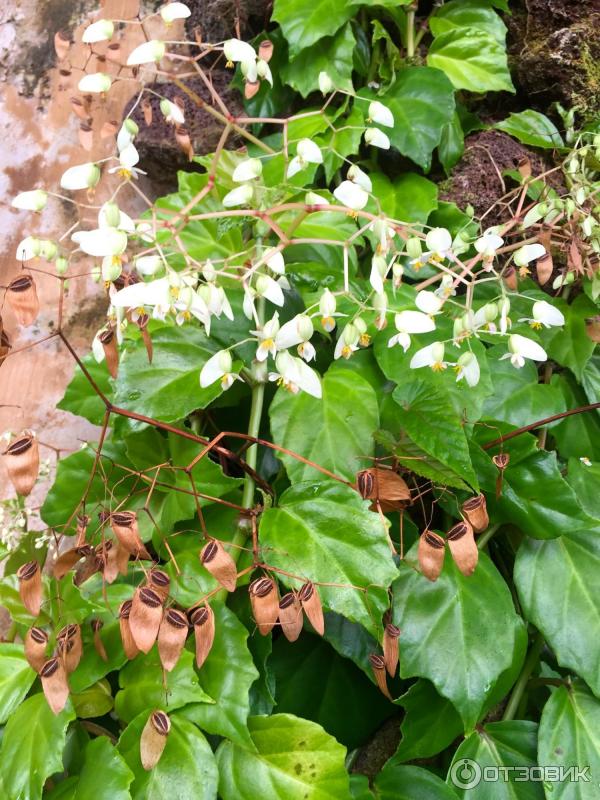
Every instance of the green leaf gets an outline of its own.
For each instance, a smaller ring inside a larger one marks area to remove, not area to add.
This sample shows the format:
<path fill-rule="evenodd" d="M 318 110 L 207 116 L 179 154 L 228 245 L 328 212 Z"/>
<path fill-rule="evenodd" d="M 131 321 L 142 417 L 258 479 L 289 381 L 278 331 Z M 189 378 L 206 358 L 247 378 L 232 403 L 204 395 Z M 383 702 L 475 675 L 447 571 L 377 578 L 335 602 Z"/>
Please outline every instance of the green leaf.
<path fill-rule="evenodd" d="M 471 734 L 456 751 L 447 779 L 448 784 L 457 787 L 457 794 L 462 797 L 474 800 L 543 800 L 544 796 L 543 784 L 539 781 L 523 780 L 517 771 L 508 773 L 508 780 L 501 773 L 499 778 L 494 781 L 482 780 L 482 771 L 486 768 L 518 767 L 525 768 L 537 766 L 536 750 L 538 723 L 522 720 L 516 721 L 490 722 Z M 465 765 L 465 758 L 476 762 L 479 769 L 469 764 Z"/>
<path fill-rule="evenodd" d="M 212 705 L 196 703 L 189 705 L 182 711 L 182 715 L 209 733 L 227 737 L 241 746 L 252 746 L 246 723 L 249 712 L 249 690 L 259 675 L 247 646 L 248 632 L 232 611 L 222 604 L 214 604 L 213 609 L 215 617 L 215 639 L 209 655 L 199 672 L 199 681 L 201 688 L 216 702 Z"/>
<path fill-rule="evenodd" d="M 600 774 L 600 701 L 590 693 L 587 687 L 581 682 L 577 681 L 569 687 L 561 686 L 553 691 L 543 709 L 539 727 L 538 756 L 540 764 L 564 769 L 589 767 L 589 782 L 582 779 L 574 780 L 555 781 L 551 783 L 553 800 L 592 800 L 596 797 Z"/>
<path fill-rule="evenodd" d="M 65 743 L 67 725 L 76 717 L 70 702 L 65 709 L 56 715 L 50 709 L 43 693 L 38 693 L 25 700 L 10 717 L 4 730 L 0 752 L 0 786 L 4 800 L 37 800 L 41 797 L 44 784 L 49 775 L 63 770 L 62 756 Z"/>
<path fill-rule="evenodd" d="M 350 800 L 349 780 L 344 766 L 345 748 L 316 724 L 287 714 L 279 714 L 269 717 L 258 716 L 249 718 L 249 729 L 256 752 L 227 741 L 221 742 L 216 755 L 220 775 L 219 793 L 224 800 L 278 800 L 298 798 L 304 800 Z"/>
<path fill-rule="evenodd" d="M 394 622 L 402 630 L 400 669 L 402 677 L 420 676 L 429 679 L 441 695 L 451 701 L 462 717 L 466 731 L 476 724 L 499 677 L 512 663 L 521 621 L 515 612 L 511 595 L 506 584 L 487 555 L 480 552 L 478 565 L 473 575 L 466 577 L 459 572 L 447 551 L 442 573 L 436 582 L 430 582 L 412 566 L 417 557 L 414 547 L 400 567 L 400 576 L 394 583 Z M 448 664 L 448 653 L 452 653 L 452 665 Z"/>
<path fill-rule="evenodd" d="M 110 684 L 104 679 L 92 685 L 80 692 L 71 694 L 71 698 L 78 718 L 90 718 L 102 716 L 108 713 L 113 709 L 114 705 Z"/>
<path fill-rule="evenodd" d="M 336 88 L 352 92 L 353 51 L 356 45 L 356 41 L 349 22 L 333 36 L 322 38 L 312 46 L 303 48 L 298 54 L 285 64 L 281 71 L 281 77 L 285 83 L 291 86 L 304 97 L 318 89 L 318 76 L 321 71 L 327 72 Z"/>
<path fill-rule="evenodd" d="M 569 305 L 557 298 L 552 303 L 562 311 L 565 317 L 565 323 L 564 328 L 557 330 L 553 335 L 546 348 L 549 357 L 570 369 L 581 382 L 585 367 L 593 353 L 596 345 L 587 335 L 585 321 L 586 317 L 597 313 L 596 306 L 582 293 Z"/>
<path fill-rule="evenodd" d="M 415 173 L 405 172 L 392 182 L 384 173 L 375 173 L 372 178 L 373 192 L 381 204 L 381 210 L 393 219 L 408 222 L 425 223 L 433 210 L 437 208 L 438 187 L 435 183 Z"/>
<path fill-rule="evenodd" d="M 277 0 L 274 4 L 272 18 L 279 23 L 288 42 L 291 58 L 295 57 L 301 50 L 308 47 L 324 37 L 334 34 L 354 13 L 352 5 L 344 0 L 316 0 L 308 6 L 300 0 Z"/>
<path fill-rule="evenodd" d="M 542 148 L 553 148 L 565 146 L 563 140 L 558 130 L 549 118 L 540 112 L 529 109 L 522 112 L 512 113 L 506 119 L 496 123 L 494 127 L 512 136 L 527 145 Z"/>
<path fill-rule="evenodd" d="M 379 424 L 377 398 L 374 389 L 365 379 L 333 364 L 323 378 L 323 399 L 317 399 L 303 392 L 295 395 L 282 388 L 277 393 L 271 404 L 270 411 L 271 428 L 274 443 L 291 450 L 344 478 L 354 480 L 355 474 L 364 467 L 365 461 L 374 451 L 373 434 Z M 294 483 L 318 477 L 315 468 L 301 462 L 291 456 L 282 453 L 277 455 L 284 462 L 289 478 Z"/>
<path fill-rule="evenodd" d="M 80 367 L 76 366 L 74 374 L 68 385 L 62 400 L 58 403 L 57 408 L 85 418 L 90 422 L 101 426 L 106 409 L 104 402 L 95 391 Z M 84 365 L 99 389 L 107 398 L 111 397 L 112 390 L 109 374 L 105 363 L 98 364 L 92 354 L 89 354 L 82 359 Z"/>
<path fill-rule="evenodd" d="M 453 28 L 437 36 L 430 46 L 427 58 L 428 65 L 442 70 L 450 80 L 455 88 L 480 93 L 488 91 L 515 91 L 508 68 L 505 46 L 487 32 L 470 28 Z"/>
<path fill-rule="evenodd" d="M 199 729 L 187 720 L 183 719 L 179 713 L 171 714 L 169 705 L 167 708 L 171 721 L 171 727 L 163 753 L 157 765 L 149 772 L 143 769 L 140 758 L 140 736 L 148 718 L 149 712 L 143 712 L 132 721 L 121 735 L 118 745 L 119 751 L 134 774 L 134 781 L 131 787 L 131 800 L 185 800 L 215 800 L 217 793 L 218 773 L 214 755 L 207 741 Z"/>
<path fill-rule="evenodd" d="M 584 368 L 582 374 L 582 386 L 590 403 L 597 402 L 600 395 L 600 355 L 593 355 Z M 600 410 L 596 410 L 596 414 L 600 419 Z"/>
<path fill-rule="evenodd" d="M 584 457 L 595 460 L 600 460 L 600 420 L 594 411 L 573 415 L 565 418 L 558 424 L 552 427 L 552 435 L 556 442 L 561 457 Z M 552 375 L 552 387 L 560 391 L 563 396 L 565 409 L 573 409 L 587 404 L 586 396 L 571 374 L 564 373 L 559 375 Z"/>
<path fill-rule="evenodd" d="M 600 463 L 588 464 L 583 462 L 578 458 L 570 458 L 568 464 L 568 469 L 567 480 L 569 484 L 574 490 L 583 509 L 592 517 L 598 516 L 598 504 L 597 500 L 600 495 Z"/>
<path fill-rule="evenodd" d="M 57 785 L 56 799 L 67 800 L 90 800 L 130 800 L 129 786 L 135 777 L 118 751 L 105 736 L 101 736 L 90 741 L 85 748 L 83 765 L 81 771 L 74 781 L 70 782 L 68 792 L 61 793 L 62 784 Z M 50 800 L 54 800 L 55 793 L 51 793 Z"/>
<path fill-rule="evenodd" d="M 346 156 L 358 154 L 364 129 L 363 122 L 364 118 L 362 112 L 354 106 L 348 115 L 332 121 L 333 128 L 329 128 L 315 139 L 316 143 L 322 148 L 323 162 L 327 183 L 332 180 L 337 170 L 343 165 Z"/>
<path fill-rule="evenodd" d="M 440 800 L 458 800 L 455 792 L 441 780 L 438 776 L 419 766 L 407 766 L 394 763 L 393 757 L 386 764 L 375 780 L 375 789 L 380 800 Z"/>
<path fill-rule="evenodd" d="M 78 693 L 96 684 L 102 678 L 110 672 L 119 669 L 128 661 L 123 651 L 119 622 L 107 614 L 105 618 L 105 623 L 100 633 L 106 652 L 108 660 L 104 661 L 93 645 L 91 634 L 85 643 L 81 660 L 77 668 L 68 679 L 71 691 Z M 131 594 L 130 589 L 127 594 Z"/>
<path fill-rule="evenodd" d="M 553 650 L 560 665 L 573 670 L 586 681 L 596 695 L 600 695 L 600 640 L 593 632 L 600 630 L 600 538 L 597 530 L 569 532 L 569 527 L 565 526 L 566 535 L 548 541 L 524 540 L 517 554 L 514 571 L 514 579 L 521 603 L 528 619 L 540 630 Z"/>
<path fill-rule="evenodd" d="M 419 679 L 396 702 L 403 707 L 405 712 L 401 725 L 402 739 L 392 759 L 396 764 L 420 758 L 428 758 L 440 752 L 450 745 L 463 731 L 462 720 L 450 701 L 440 696 L 431 683 L 427 680 Z"/>
<path fill-rule="evenodd" d="M 356 587 L 364 587 L 365 591 L 323 585 L 318 588 L 324 606 L 362 625 L 377 636 L 381 628 L 380 620 L 388 604 L 387 588 L 398 573 L 391 556 L 388 540 L 379 515 L 368 510 L 368 504 L 350 487 L 323 480 L 318 484 L 306 483 L 296 485 L 282 494 L 278 506 L 265 511 L 261 518 L 260 539 L 264 560 L 272 566 L 287 569 L 293 563 L 295 573 L 316 583 L 343 584 Z M 281 576 L 281 581 L 299 588 L 302 582 Z"/>
<path fill-rule="evenodd" d="M 4 724 L 13 712 L 21 703 L 35 680 L 36 675 L 25 658 L 22 645 L 11 643 L 0 643 L 0 724 Z"/>
<path fill-rule="evenodd" d="M 459 115 L 455 112 L 451 121 L 444 126 L 440 142 L 438 148 L 438 153 L 440 161 L 446 173 L 449 174 L 450 170 L 460 159 L 464 151 L 464 134 Z"/>
<path fill-rule="evenodd" d="M 486 32 L 502 45 L 504 45 L 507 29 L 499 15 L 486 3 L 479 0 L 452 0 L 437 8 L 429 19 L 429 27 L 434 37 L 456 28 L 470 28 Z"/>
<path fill-rule="evenodd" d="M 444 126 L 452 120 L 455 107 L 454 93 L 451 83 L 439 70 L 428 67 L 406 67 L 399 72 L 395 81 L 379 99 L 388 106 L 394 115 L 395 125 L 389 132 L 391 144 L 426 171 L 430 168 L 432 152 L 440 142 Z"/>

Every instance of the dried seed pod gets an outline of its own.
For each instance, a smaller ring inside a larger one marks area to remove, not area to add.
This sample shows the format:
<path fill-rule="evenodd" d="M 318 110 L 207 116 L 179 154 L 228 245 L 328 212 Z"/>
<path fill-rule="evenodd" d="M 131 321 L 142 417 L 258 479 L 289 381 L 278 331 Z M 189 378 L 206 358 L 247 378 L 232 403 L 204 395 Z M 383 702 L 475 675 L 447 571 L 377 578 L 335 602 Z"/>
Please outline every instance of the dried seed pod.
<path fill-rule="evenodd" d="M 74 584 L 79 586 L 99 571 L 99 567 L 95 549 L 90 546 L 90 552 L 76 567 L 74 578 Z"/>
<path fill-rule="evenodd" d="M 322 606 L 318 591 L 312 582 L 306 582 L 300 589 L 298 593 L 298 597 L 305 613 L 310 622 L 317 633 L 322 636 L 324 633 L 324 620 Z"/>
<path fill-rule="evenodd" d="M 152 569 L 148 576 L 148 584 L 161 598 L 163 602 L 166 600 L 169 594 L 170 584 L 170 576 L 165 572 L 158 569 Z"/>
<path fill-rule="evenodd" d="M 0 317 L 0 366 L 3 364 L 7 357 L 11 348 L 11 343 L 7 333 L 3 330 Z"/>
<path fill-rule="evenodd" d="M 83 149 L 87 151 L 91 151 L 93 144 L 93 129 L 91 125 L 86 121 L 80 123 L 78 134 L 79 141 Z"/>
<path fill-rule="evenodd" d="M 551 277 L 553 270 L 553 259 L 550 252 L 546 252 L 543 256 L 536 261 L 536 274 L 540 285 L 545 285 Z"/>
<path fill-rule="evenodd" d="M 7 300 L 19 324 L 23 326 L 29 326 L 35 321 L 38 315 L 40 306 L 36 289 L 36 285 L 32 276 L 28 274 L 23 274 L 9 283 L 6 294 Z"/>
<path fill-rule="evenodd" d="M 164 750 L 171 725 L 168 715 L 164 711 L 156 710 L 149 717 L 141 735 L 140 744 L 140 754 L 142 766 L 146 770 L 151 770 L 158 763 Z"/>
<path fill-rule="evenodd" d="M 70 624 L 61 629 L 57 635 L 56 646 L 56 655 L 61 659 L 67 674 L 72 673 L 77 667 L 81 659 L 83 651 L 83 645 L 80 626 L 75 624 Z"/>
<path fill-rule="evenodd" d="M 132 660 L 139 653 L 139 649 L 136 644 L 131 633 L 129 624 L 129 620 L 132 604 L 132 600 L 126 600 L 121 605 L 119 609 L 119 620 L 121 637 L 124 651 L 127 658 Z"/>
<path fill-rule="evenodd" d="M 30 666 L 31 666 L 37 674 L 47 659 L 46 651 L 49 638 L 47 633 L 40 627 L 34 626 L 29 629 L 25 637 L 24 648 L 24 654 Z"/>
<path fill-rule="evenodd" d="M 164 669 L 169 672 L 175 667 L 178 661 L 185 644 L 189 629 L 188 619 L 183 612 L 173 608 L 165 611 L 158 633 L 158 650 L 160 659 Z"/>
<path fill-rule="evenodd" d="M 109 373 L 113 379 L 117 378 L 118 371 L 119 355 L 116 336 L 114 330 L 109 328 L 101 333 L 98 338 L 103 347 L 107 366 Z"/>
<path fill-rule="evenodd" d="M 103 578 L 108 584 L 112 584 L 115 580 L 119 572 L 118 557 L 118 548 L 117 543 L 111 540 L 107 540 L 96 549 L 96 555 L 97 569 L 103 573 Z"/>
<path fill-rule="evenodd" d="M 283 633 L 289 642 L 293 642 L 297 640 L 302 630 L 303 624 L 302 606 L 295 592 L 289 592 L 281 598 L 279 605 L 279 620 Z"/>
<path fill-rule="evenodd" d="M 272 57 L 274 49 L 274 43 L 270 40 L 267 39 L 260 42 L 258 54 L 258 58 L 263 60 L 268 63 Z"/>
<path fill-rule="evenodd" d="M 149 315 L 144 313 L 138 317 L 137 324 L 139 329 L 145 346 L 149 363 L 151 364 L 153 359 L 153 345 L 151 336 L 148 330 Z"/>
<path fill-rule="evenodd" d="M 58 580 L 62 579 L 81 559 L 90 555 L 92 551 L 92 547 L 88 545 L 84 545 L 70 549 L 61 554 L 52 567 L 54 577 Z"/>
<path fill-rule="evenodd" d="M 70 34 L 66 31 L 62 30 L 55 33 L 54 38 L 54 47 L 58 60 L 61 61 L 65 59 L 68 54 L 70 48 L 71 42 Z"/>
<path fill-rule="evenodd" d="M 497 500 L 501 497 L 504 473 L 510 461 L 510 453 L 500 453 L 493 456 L 492 460 L 499 472 L 496 481 L 495 494 Z"/>
<path fill-rule="evenodd" d="M 23 431 L 7 448 L 4 453 L 7 473 L 17 493 L 21 496 L 29 496 L 37 480 L 39 472 L 39 448 L 37 439 L 31 431 Z"/>
<path fill-rule="evenodd" d="M 69 689 L 65 669 L 59 658 L 53 657 L 42 665 L 39 674 L 41 681 L 44 694 L 51 709 L 54 714 L 58 714 L 65 707 L 69 694 Z"/>
<path fill-rule="evenodd" d="M 261 635 L 267 635 L 273 628 L 277 620 L 279 612 L 278 595 L 277 589 L 274 581 L 269 578 L 264 577 L 255 580 L 250 584 L 249 589 L 250 598 L 254 617 Z"/>
<path fill-rule="evenodd" d="M 100 138 L 103 139 L 109 138 L 113 136 L 118 132 L 119 126 L 118 122 L 114 120 L 110 120 L 105 122 L 102 126 L 100 130 Z"/>
<path fill-rule="evenodd" d="M 110 522 L 115 535 L 124 549 L 133 556 L 141 559 L 150 560 L 150 556 L 147 551 L 140 537 L 138 529 L 137 516 L 135 512 L 129 511 L 124 511 L 120 512 L 116 512 L 110 515 Z"/>
<path fill-rule="evenodd" d="M 100 631 L 105 624 L 100 620 L 93 620 L 91 624 L 93 635 L 94 646 L 98 654 L 103 661 L 107 663 L 108 658 L 104 644 L 101 637 Z"/>
<path fill-rule="evenodd" d="M 182 151 L 188 158 L 191 162 L 194 156 L 194 151 L 189 134 L 186 128 L 178 124 L 175 128 L 175 137 L 177 144 Z"/>
<path fill-rule="evenodd" d="M 385 665 L 388 672 L 391 677 L 395 675 L 397 668 L 399 657 L 399 644 L 398 640 L 400 635 L 400 629 L 391 623 L 389 623 L 384 627 L 383 648 Z"/>
<path fill-rule="evenodd" d="M 586 334 L 590 340 L 597 343 L 600 342 L 600 315 L 596 315 L 596 316 L 585 319 L 586 329 Z M 1 362 L 1 355 L 0 357 L 0 364 Z"/>
<path fill-rule="evenodd" d="M 418 552 L 418 559 L 421 571 L 426 578 L 431 581 L 435 581 L 439 576 L 443 567 L 445 552 L 445 543 L 443 538 L 438 534 L 432 531 L 425 530 L 419 539 Z"/>
<path fill-rule="evenodd" d="M 87 104 L 82 101 L 79 97 L 71 97 L 70 100 L 71 108 L 78 118 L 82 120 L 87 122 L 89 119 L 89 110 Z"/>
<path fill-rule="evenodd" d="M 462 506 L 462 511 L 467 520 L 472 527 L 475 533 L 480 533 L 486 530 L 489 524 L 489 517 L 487 511 L 485 495 L 479 494 L 465 501 Z"/>
<path fill-rule="evenodd" d="M 258 93 L 261 84 L 260 80 L 252 81 L 246 80 L 244 88 L 244 94 L 246 101 L 251 99 Z"/>
<path fill-rule="evenodd" d="M 42 600 L 42 584 L 41 571 L 38 562 L 33 560 L 24 564 L 18 569 L 17 574 L 19 582 L 19 591 L 21 599 L 27 611 L 33 616 L 37 617 L 40 612 Z"/>
<path fill-rule="evenodd" d="M 522 156 L 517 163 L 517 168 L 521 176 L 525 179 L 529 178 L 531 175 L 531 162 L 528 156 Z"/>
<path fill-rule="evenodd" d="M 378 501 L 382 511 L 392 511 L 406 507 L 411 501 L 410 489 L 402 477 L 395 472 L 387 469 L 373 467 L 362 471 L 357 474 L 357 487 L 363 499 Z"/>
<path fill-rule="evenodd" d="M 133 599 L 129 619 L 130 630 L 136 644 L 140 651 L 148 653 L 156 640 L 162 617 L 162 597 L 149 587 L 143 587 L 136 590 Z"/>
<path fill-rule="evenodd" d="M 235 562 L 231 556 L 224 548 L 220 541 L 213 539 L 204 546 L 200 554 L 200 560 L 203 565 L 227 591 L 231 592 L 235 591 L 237 578 L 237 570 Z"/>
<path fill-rule="evenodd" d="M 75 547 L 82 547 L 86 542 L 86 538 L 87 528 L 91 518 L 87 515 L 83 514 L 77 516 L 76 540 Z"/>
<path fill-rule="evenodd" d="M 153 116 L 152 104 L 149 98 L 145 97 L 142 102 L 141 105 L 145 123 L 148 127 L 152 124 Z"/>
<path fill-rule="evenodd" d="M 196 651 L 196 662 L 199 668 L 202 666 L 209 654 L 214 641 L 215 629 L 215 624 L 214 613 L 209 605 L 196 608 L 190 615 L 190 621 L 194 628 Z"/>
<path fill-rule="evenodd" d="M 504 272 L 502 276 L 505 286 L 511 291 L 517 291 L 518 287 L 518 276 L 517 271 L 514 266 L 510 265 Z"/>
<path fill-rule="evenodd" d="M 369 658 L 375 680 L 381 692 L 390 700 L 393 700 L 387 686 L 386 667 L 384 659 L 381 655 L 371 654 Z"/>
<path fill-rule="evenodd" d="M 478 563 L 478 549 L 474 538 L 473 529 L 469 523 L 463 520 L 452 527 L 447 534 L 447 539 L 450 551 L 455 562 L 460 571 L 466 576 L 472 575 Z"/>

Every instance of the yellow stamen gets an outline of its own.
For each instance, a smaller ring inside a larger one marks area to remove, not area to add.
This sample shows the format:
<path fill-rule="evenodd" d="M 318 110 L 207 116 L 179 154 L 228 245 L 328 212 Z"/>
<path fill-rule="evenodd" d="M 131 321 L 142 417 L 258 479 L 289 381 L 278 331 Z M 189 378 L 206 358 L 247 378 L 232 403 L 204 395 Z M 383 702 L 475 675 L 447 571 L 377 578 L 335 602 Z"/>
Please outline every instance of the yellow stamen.
<path fill-rule="evenodd" d="M 123 167 L 118 170 L 118 175 L 123 178 L 129 180 L 132 176 L 132 171 Z"/>
<path fill-rule="evenodd" d="M 538 321 L 533 320 L 529 323 L 531 328 L 535 330 L 539 330 L 543 328 L 543 327 L 542 323 Z"/>
<path fill-rule="evenodd" d="M 342 349 L 341 354 L 344 359 L 348 360 L 352 355 L 353 351 L 351 347 L 347 345 L 345 345 Z"/>
<path fill-rule="evenodd" d="M 440 372 L 446 369 L 447 367 L 446 363 L 440 362 L 435 362 L 435 363 L 431 365 L 431 367 L 432 371 L 436 372 Z"/>
<path fill-rule="evenodd" d="M 361 347 L 366 347 L 370 344 L 371 340 L 371 336 L 370 335 L 365 333 L 361 335 L 359 339 L 359 343 Z"/>

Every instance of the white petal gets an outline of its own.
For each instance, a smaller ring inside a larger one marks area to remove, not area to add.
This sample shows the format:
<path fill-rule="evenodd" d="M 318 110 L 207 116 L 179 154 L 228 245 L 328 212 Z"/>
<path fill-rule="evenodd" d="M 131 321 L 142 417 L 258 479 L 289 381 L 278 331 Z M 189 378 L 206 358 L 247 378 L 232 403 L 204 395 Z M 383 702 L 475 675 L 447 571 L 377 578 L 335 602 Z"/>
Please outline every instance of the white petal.
<path fill-rule="evenodd" d="M 436 253 L 441 253 L 449 250 L 452 244 L 452 238 L 448 230 L 444 228 L 434 228 L 428 232 L 426 238 L 426 247 L 430 250 Z"/>
<path fill-rule="evenodd" d="M 413 369 L 421 368 L 427 366 L 432 366 L 435 362 L 433 350 L 436 343 L 434 343 L 418 350 L 413 356 L 410 362 L 410 368 Z"/>
<path fill-rule="evenodd" d="M 282 289 L 274 279 L 265 275 L 260 275 L 256 284 L 256 290 L 259 295 L 264 297 L 274 304 L 280 307 L 284 305 L 284 297 Z"/>
<path fill-rule="evenodd" d="M 382 131 L 376 128 L 366 128 L 364 135 L 365 143 L 368 145 L 374 146 L 384 150 L 390 149 L 391 143 L 389 137 Z"/>
<path fill-rule="evenodd" d="M 99 331 L 94 337 L 92 344 L 92 353 L 96 361 L 100 364 L 105 358 L 105 353 L 104 348 L 99 338 L 102 331 Z"/>
<path fill-rule="evenodd" d="M 423 333 L 435 330 L 435 322 L 428 315 L 418 311 L 406 310 L 395 315 L 395 324 L 398 331 L 411 334 Z"/>
<path fill-rule="evenodd" d="M 151 40 L 140 45 L 132 51 L 127 60 L 127 66 L 135 66 L 154 62 L 158 63 L 163 57 L 165 53 L 166 47 L 163 42 L 156 40 Z"/>
<path fill-rule="evenodd" d="M 368 115 L 369 119 L 378 124 L 388 127 L 394 127 L 394 118 L 390 109 L 379 101 L 372 101 L 369 106 Z"/>
<path fill-rule="evenodd" d="M 41 250 L 41 244 L 40 240 L 34 237 L 27 237 L 18 244 L 16 252 L 16 258 L 20 261 L 27 261 L 39 255 Z"/>
<path fill-rule="evenodd" d="M 160 270 L 163 266 L 162 258 L 158 255 L 148 255 L 146 256 L 142 256 L 136 259 L 134 265 L 136 270 L 142 275 L 146 275 L 150 276 L 153 275 Z"/>
<path fill-rule="evenodd" d="M 45 191 L 38 189 L 19 193 L 12 201 L 11 205 L 14 207 L 19 209 L 39 212 L 45 207 L 48 195 Z"/>
<path fill-rule="evenodd" d="M 100 257 L 109 256 L 116 256 L 121 254 L 125 251 L 128 242 L 128 238 L 126 233 L 116 228 L 100 228 L 95 230 L 78 232 L 72 236 L 72 239 L 78 243 L 81 250 L 89 255 Z"/>
<path fill-rule="evenodd" d="M 545 301 L 537 301 L 533 306 L 533 318 L 538 321 L 548 326 L 561 326 L 565 324 L 565 318 L 561 311 Z"/>
<path fill-rule="evenodd" d="M 90 162 L 69 168 L 63 174 L 60 181 L 61 188 L 72 190 L 88 189 L 96 186 L 100 178 L 100 168 L 94 163 Z"/>
<path fill-rule="evenodd" d="M 232 38 L 224 43 L 224 52 L 228 61 L 235 62 L 248 62 L 255 61 L 257 57 L 255 50 L 251 45 L 238 39 Z"/>
<path fill-rule="evenodd" d="M 303 341 L 303 337 L 299 334 L 297 319 L 294 318 L 281 326 L 276 336 L 276 344 L 278 350 L 285 350 L 299 344 Z"/>
<path fill-rule="evenodd" d="M 231 190 L 223 199 L 223 206 L 227 208 L 242 205 L 247 205 L 252 200 L 254 192 L 252 186 L 245 184 Z"/>
<path fill-rule="evenodd" d="M 304 163 L 297 155 L 290 160 L 287 170 L 286 177 L 289 179 L 299 172 L 304 168 Z"/>
<path fill-rule="evenodd" d="M 112 298 L 112 305 L 118 308 L 133 308 L 147 305 L 151 306 L 164 303 L 168 303 L 170 295 L 170 286 L 168 278 L 163 278 L 146 283 L 141 282 L 127 286 L 116 293 Z"/>
<path fill-rule="evenodd" d="M 440 311 L 443 304 L 443 299 L 438 296 L 433 292 L 425 291 L 423 290 L 418 293 L 415 300 L 415 304 L 419 310 L 427 314 L 434 314 Z"/>
<path fill-rule="evenodd" d="M 245 160 L 238 164 L 233 173 L 232 178 L 234 182 L 244 182 L 258 178 L 262 173 L 262 162 L 256 158 L 251 158 Z"/>
<path fill-rule="evenodd" d="M 368 175 L 356 165 L 352 165 L 348 170 L 347 175 L 347 180 L 351 181 L 357 184 L 367 192 L 372 193 L 372 182 Z"/>
<path fill-rule="evenodd" d="M 474 245 L 477 252 L 481 254 L 493 255 L 503 244 L 504 242 L 503 238 L 496 234 L 492 233 L 486 233 L 478 239 L 477 239 Z"/>
<path fill-rule="evenodd" d="M 303 361 L 294 357 L 294 360 L 297 371 L 297 380 L 295 381 L 301 390 L 312 396 L 318 398 L 322 398 L 322 388 L 320 379 L 317 373 Z"/>
<path fill-rule="evenodd" d="M 79 91 L 86 93 L 103 93 L 108 92 L 111 87 L 111 78 L 105 73 L 97 72 L 99 73 L 88 74 L 81 78 L 78 84 Z"/>
<path fill-rule="evenodd" d="M 299 141 L 297 147 L 297 154 L 302 160 L 306 162 L 319 164 L 323 162 L 323 156 L 319 147 L 309 139 L 306 138 Z"/>
<path fill-rule="evenodd" d="M 372 263 L 369 280 L 372 287 L 377 294 L 382 294 L 384 290 L 383 280 L 381 272 L 379 266 L 378 258 L 376 256 L 372 258 Z"/>
<path fill-rule="evenodd" d="M 227 370 L 223 370 L 221 360 L 221 351 L 210 357 L 203 367 L 200 374 L 200 387 L 205 388 L 211 385 L 224 376 Z"/>
<path fill-rule="evenodd" d="M 266 264 L 272 271 L 279 275 L 285 274 L 285 263 L 283 255 L 279 249 L 271 248 L 264 253 L 263 257 Z"/>
<path fill-rule="evenodd" d="M 256 67 L 257 73 L 259 77 L 265 80 L 273 87 L 273 79 L 271 70 L 267 62 L 263 59 L 259 59 L 256 63 Z"/>
<path fill-rule="evenodd" d="M 536 342 L 526 337 L 516 334 L 510 335 L 509 344 L 510 348 L 513 354 L 537 361 L 547 361 L 547 355 L 544 349 Z"/>
<path fill-rule="evenodd" d="M 515 252 L 514 257 L 514 263 L 518 266 L 524 266 L 532 261 L 537 259 L 544 255 L 546 251 L 543 245 L 535 242 L 534 244 L 524 245 Z"/>
<path fill-rule="evenodd" d="M 173 2 L 167 4 L 160 10 L 160 14 L 164 21 L 169 24 L 178 19 L 188 18 L 191 13 L 190 9 L 183 3 L 179 2 Z"/>
<path fill-rule="evenodd" d="M 114 23 L 110 20 L 103 19 L 88 26 L 83 33 L 82 40 L 85 43 L 90 44 L 108 40 L 113 36 L 114 30 Z"/>
<path fill-rule="evenodd" d="M 366 191 L 356 184 L 351 181 L 345 180 L 334 190 L 334 195 L 340 203 L 354 210 L 360 210 L 367 204 L 369 197 Z"/>
<path fill-rule="evenodd" d="M 322 71 L 319 73 L 318 80 L 319 89 L 323 94 L 327 94 L 333 90 L 334 86 L 333 82 L 327 72 Z"/>

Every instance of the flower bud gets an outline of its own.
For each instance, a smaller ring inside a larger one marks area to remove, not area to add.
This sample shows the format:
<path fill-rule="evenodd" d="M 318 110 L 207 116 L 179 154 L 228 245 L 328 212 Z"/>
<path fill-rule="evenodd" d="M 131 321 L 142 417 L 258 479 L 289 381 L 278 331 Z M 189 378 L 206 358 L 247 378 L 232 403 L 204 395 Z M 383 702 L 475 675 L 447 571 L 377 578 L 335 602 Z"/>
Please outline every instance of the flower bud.
<path fill-rule="evenodd" d="M 99 73 L 87 74 L 78 82 L 78 90 L 83 93 L 87 94 L 88 93 L 105 93 L 110 90 L 112 83 L 110 76 L 106 73 L 98 72 Z"/>
<path fill-rule="evenodd" d="M 39 212 L 45 207 L 48 195 L 45 191 L 38 189 L 36 190 L 22 192 L 13 199 L 12 206 L 19 209 Z"/>
<path fill-rule="evenodd" d="M 336 309 L 336 301 L 335 296 L 331 293 L 329 289 L 325 289 L 320 299 L 319 306 L 320 312 L 322 316 L 326 317 L 331 316 L 335 313 Z"/>
<path fill-rule="evenodd" d="M 322 94 L 327 94 L 334 90 L 334 85 L 332 80 L 326 71 L 320 71 L 318 78 L 318 83 L 319 89 Z"/>
<path fill-rule="evenodd" d="M 40 256 L 48 261 L 53 261 L 55 258 L 58 252 L 56 243 L 51 240 L 42 240 L 40 250 Z"/>
<path fill-rule="evenodd" d="M 406 250 L 407 254 L 412 260 L 419 259 L 422 254 L 422 240 L 418 237 L 410 237 L 406 242 Z"/>
<path fill-rule="evenodd" d="M 166 49 L 164 42 L 157 40 L 151 40 L 140 45 L 134 49 L 127 59 L 127 66 L 136 66 L 153 62 L 157 63 L 161 61 L 165 53 Z"/>
<path fill-rule="evenodd" d="M 191 14 L 191 12 L 188 6 L 180 2 L 171 2 L 161 8 L 160 14 L 164 22 L 168 25 L 172 24 L 175 20 L 188 18 Z"/>
<path fill-rule="evenodd" d="M 296 321 L 298 333 L 304 341 L 308 341 L 312 336 L 314 331 L 314 327 L 311 319 L 308 315 L 304 314 L 297 315 Z"/>
<path fill-rule="evenodd" d="M 108 202 L 103 205 L 100 213 L 105 221 L 107 226 L 112 227 L 118 227 L 120 220 L 120 210 L 117 204 L 113 202 Z"/>
<path fill-rule="evenodd" d="M 55 268 L 58 275 L 64 275 L 67 271 L 69 266 L 68 261 L 65 257 L 59 256 L 55 262 Z"/>
<path fill-rule="evenodd" d="M 90 162 L 84 164 L 72 167 L 66 170 L 61 177 L 60 184 L 62 188 L 71 190 L 88 189 L 94 188 L 98 184 L 101 174 L 100 169 L 97 164 Z"/>
<path fill-rule="evenodd" d="M 101 270 L 102 280 L 106 283 L 111 283 L 117 280 L 122 273 L 122 267 L 120 261 L 115 261 L 109 257 L 105 259 L 104 258 Z"/>
<path fill-rule="evenodd" d="M 88 26 L 83 33 L 82 40 L 86 45 L 108 40 L 114 35 L 114 24 L 111 20 L 103 19 Z"/>

